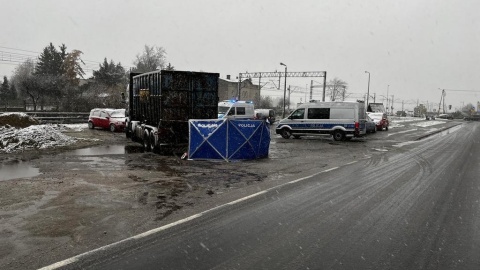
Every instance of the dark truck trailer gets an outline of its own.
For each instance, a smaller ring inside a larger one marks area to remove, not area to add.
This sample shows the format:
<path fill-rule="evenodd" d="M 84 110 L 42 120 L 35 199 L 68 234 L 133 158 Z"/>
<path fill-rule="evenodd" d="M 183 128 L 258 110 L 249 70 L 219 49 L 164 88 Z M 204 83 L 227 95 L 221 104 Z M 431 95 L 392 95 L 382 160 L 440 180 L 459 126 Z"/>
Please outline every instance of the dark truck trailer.
<path fill-rule="evenodd" d="M 163 70 L 139 74 L 130 74 L 128 113 L 126 133 L 128 137 L 143 144 L 146 151 L 158 151 L 164 153 L 179 151 L 186 151 L 188 144 L 188 119 L 217 119 L 218 101 L 218 83 L 219 73 L 214 73 Z"/>

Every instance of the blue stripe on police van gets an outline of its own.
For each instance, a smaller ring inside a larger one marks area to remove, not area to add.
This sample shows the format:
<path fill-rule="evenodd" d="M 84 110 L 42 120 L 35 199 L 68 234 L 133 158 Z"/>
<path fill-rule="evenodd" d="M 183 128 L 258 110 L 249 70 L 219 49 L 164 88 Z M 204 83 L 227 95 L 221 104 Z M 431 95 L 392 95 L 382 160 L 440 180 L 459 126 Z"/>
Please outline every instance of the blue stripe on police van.
<path fill-rule="evenodd" d="M 333 124 L 335 123 L 329 124 L 302 124 L 290 123 L 287 125 L 293 128 L 312 129 L 330 129 L 336 126 L 341 126 L 347 129 L 354 129 L 356 125 L 352 124 Z"/>

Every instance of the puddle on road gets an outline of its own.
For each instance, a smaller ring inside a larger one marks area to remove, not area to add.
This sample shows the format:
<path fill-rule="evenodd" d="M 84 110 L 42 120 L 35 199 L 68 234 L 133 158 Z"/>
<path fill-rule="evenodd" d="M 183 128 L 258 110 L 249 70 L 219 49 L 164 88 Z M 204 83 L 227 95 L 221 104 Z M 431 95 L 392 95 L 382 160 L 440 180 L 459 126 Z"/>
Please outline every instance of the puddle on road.
<path fill-rule="evenodd" d="M 36 176 L 40 174 L 39 169 L 32 166 L 27 162 L 23 162 L 19 161 L 19 162 L 11 164 L 0 164 L 0 181 L 15 179 L 20 178 L 28 178 Z"/>
<path fill-rule="evenodd" d="M 102 146 L 79 149 L 65 153 L 65 155 L 82 156 L 91 156 L 89 157 L 81 158 L 91 167 L 99 167 L 110 166 L 113 170 L 123 165 L 125 161 L 122 159 L 119 160 L 106 157 L 95 157 L 93 156 L 114 155 L 122 155 L 130 153 L 142 153 L 144 148 L 140 145 L 129 146 L 123 145 L 112 145 L 108 146 Z M 0 181 L 2 181 L 20 178 L 28 178 L 40 175 L 39 168 L 32 167 L 31 163 L 19 161 L 13 163 L 9 162 L 8 164 L 0 164 Z M 78 170 L 78 168 L 74 168 L 71 170 Z"/>
<path fill-rule="evenodd" d="M 107 146 L 102 146 L 94 147 L 79 149 L 67 153 L 68 155 L 89 156 L 94 155 L 92 156 L 101 155 L 107 155 L 111 154 L 114 155 L 125 154 L 125 146 L 123 145 L 111 145 Z"/>
<path fill-rule="evenodd" d="M 131 146 L 131 145 L 125 146 L 127 145 L 110 145 L 108 146 L 102 146 L 79 149 L 67 153 L 67 155 L 86 156 L 110 155 L 119 155 L 131 153 L 140 153 L 144 152 L 142 146 L 140 145 Z"/>

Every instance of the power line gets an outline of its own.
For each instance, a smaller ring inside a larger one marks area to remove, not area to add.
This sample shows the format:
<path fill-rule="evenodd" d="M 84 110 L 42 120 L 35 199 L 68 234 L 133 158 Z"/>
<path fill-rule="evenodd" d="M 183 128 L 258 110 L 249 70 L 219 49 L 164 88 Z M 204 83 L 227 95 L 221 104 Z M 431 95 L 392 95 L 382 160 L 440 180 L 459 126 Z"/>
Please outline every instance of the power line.
<path fill-rule="evenodd" d="M 39 62 L 38 61 L 38 55 L 32 55 L 20 53 L 6 51 L 0 50 L 0 64 L 15 65 L 17 66 L 29 60 L 35 63 Z M 84 63 L 84 71 L 92 71 L 98 69 L 103 62 L 94 61 L 92 60 L 82 60 Z M 28 50 L 15 49 L 7 47 L 0 46 L 0 48 L 9 49 L 28 52 L 36 53 L 37 52 L 27 51 Z M 125 70 L 131 67 L 129 66 L 124 66 Z"/>
<path fill-rule="evenodd" d="M 480 91 L 476 90 L 466 90 L 450 89 L 439 89 L 442 90 L 448 91 L 463 92 L 480 92 Z"/>
<path fill-rule="evenodd" d="M 8 49 L 13 50 L 28 52 L 35 53 L 35 54 L 39 54 L 39 52 L 30 51 L 26 50 L 19 49 L 6 47 L 2 46 L 0 46 L 0 48 Z"/>

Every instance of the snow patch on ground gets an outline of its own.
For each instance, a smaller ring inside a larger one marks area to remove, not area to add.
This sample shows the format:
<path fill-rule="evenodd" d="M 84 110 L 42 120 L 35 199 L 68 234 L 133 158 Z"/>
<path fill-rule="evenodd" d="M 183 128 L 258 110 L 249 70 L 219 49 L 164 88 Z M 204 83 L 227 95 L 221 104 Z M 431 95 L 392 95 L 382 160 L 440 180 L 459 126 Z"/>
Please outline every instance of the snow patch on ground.
<path fill-rule="evenodd" d="M 10 153 L 20 151 L 34 149 L 43 149 L 51 147 L 63 146 L 75 143 L 75 139 L 61 133 L 61 131 L 50 125 L 35 125 L 20 129 L 5 127 L 0 127 L 0 152 Z"/>
<path fill-rule="evenodd" d="M 421 127 L 427 127 L 435 125 L 443 124 L 445 122 L 443 121 L 427 121 L 423 122 L 419 122 L 414 124 L 413 125 Z"/>
<path fill-rule="evenodd" d="M 76 143 L 77 139 L 64 134 L 62 132 L 70 130 L 79 131 L 88 128 L 86 124 L 65 125 L 53 124 L 48 124 L 46 125 L 34 125 L 24 128 L 16 128 L 8 126 L 0 126 L 0 153 L 10 153 L 35 149 L 43 149 L 70 145 Z"/>

